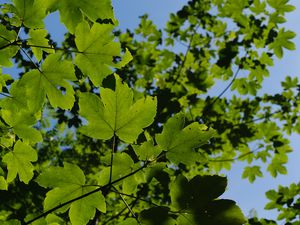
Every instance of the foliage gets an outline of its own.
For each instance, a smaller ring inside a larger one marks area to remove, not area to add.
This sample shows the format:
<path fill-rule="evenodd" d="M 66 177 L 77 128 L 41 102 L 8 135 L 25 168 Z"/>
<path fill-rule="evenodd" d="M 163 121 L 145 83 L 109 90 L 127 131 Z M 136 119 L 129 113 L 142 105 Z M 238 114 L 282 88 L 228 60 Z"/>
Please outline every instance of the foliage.
<path fill-rule="evenodd" d="M 1 152 L 0 175 L 0 223 L 7 225 L 61 225 L 65 224 L 84 225 L 109 224 L 130 225 L 199 224 L 203 225 L 276 224 L 273 220 L 251 218 L 247 220 L 234 201 L 220 198 L 227 186 L 227 178 L 218 175 L 222 169 L 230 169 L 231 164 L 238 160 L 247 162 L 243 176 L 253 183 L 257 176 L 263 176 L 259 162 L 268 163 L 267 169 L 271 175 L 286 174 L 287 154 L 292 151 L 286 135 L 300 131 L 299 108 L 299 81 L 288 76 L 282 84 L 282 93 L 258 95 L 265 77 L 269 76 L 269 68 L 273 63 L 275 57 L 281 58 L 286 50 L 296 49 L 292 40 L 296 34 L 280 27 L 285 21 L 285 13 L 295 10 L 287 1 L 267 0 L 190 0 L 176 13 L 172 13 L 164 31 L 158 29 L 146 15 L 142 16 L 139 26 L 135 30 L 119 31 L 110 0 L 95 1 L 63 0 L 12 0 L 0 5 L 0 79 L 1 95 L 0 104 Z M 297 224 L 298 202 L 295 197 L 299 192 L 298 184 L 290 187 L 268 192 L 267 196 L 271 201 L 265 208 L 281 210 L 278 220 L 285 219 L 288 224 Z M 61 22 L 68 28 L 63 43 L 55 43 L 44 26 L 44 18 L 55 11 L 59 12 Z M 215 82 L 229 81 L 228 85 L 219 95 L 212 91 Z M 2 68 L 16 66 L 22 71 L 18 74 L 4 74 Z M 233 96 L 225 99 L 223 94 L 230 88 Z M 180 44 L 184 50 L 174 50 Z"/>

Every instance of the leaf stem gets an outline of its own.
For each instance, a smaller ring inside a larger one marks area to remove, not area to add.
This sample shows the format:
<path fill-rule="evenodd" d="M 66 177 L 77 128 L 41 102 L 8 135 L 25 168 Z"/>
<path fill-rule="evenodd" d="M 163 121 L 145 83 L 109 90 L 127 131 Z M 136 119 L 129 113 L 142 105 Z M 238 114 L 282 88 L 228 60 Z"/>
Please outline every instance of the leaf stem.
<path fill-rule="evenodd" d="M 116 136 L 114 133 L 112 144 L 111 158 L 110 163 L 110 174 L 109 179 L 109 183 L 110 185 L 112 180 L 113 166 L 113 158 L 116 146 Z"/>

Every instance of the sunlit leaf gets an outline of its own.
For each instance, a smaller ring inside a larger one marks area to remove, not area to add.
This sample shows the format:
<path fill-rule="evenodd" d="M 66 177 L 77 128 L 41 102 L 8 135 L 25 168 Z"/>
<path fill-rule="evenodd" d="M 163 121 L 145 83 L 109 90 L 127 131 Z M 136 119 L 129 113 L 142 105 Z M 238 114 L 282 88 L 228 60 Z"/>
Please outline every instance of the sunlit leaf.
<path fill-rule="evenodd" d="M 31 162 L 33 162 L 37 161 L 37 154 L 35 150 L 33 148 L 26 144 L 18 140 L 14 147 L 13 151 L 12 151 L 8 153 L 3 157 L 3 161 L 7 164 L 8 171 L 7 182 L 10 182 L 14 180 L 17 175 L 18 174 L 20 181 L 22 181 L 27 184 L 32 178 L 33 176 L 33 172 L 34 168 Z"/>
<path fill-rule="evenodd" d="M 77 166 L 69 163 L 65 163 L 64 167 L 51 167 L 40 175 L 37 179 L 37 181 L 41 186 L 54 188 L 47 193 L 44 204 L 44 209 L 48 210 L 56 206 L 95 190 L 97 187 L 85 185 L 85 177 L 81 169 Z M 107 211 L 106 210 L 106 206 L 105 199 L 100 190 L 84 198 L 78 200 L 59 210 L 64 211 L 70 207 L 69 214 L 72 224 L 76 225 L 80 225 L 85 224 L 93 217 L 97 209 L 103 212 Z"/>
<path fill-rule="evenodd" d="M 116 84 L 115 90 L 104 88 L 101 89 L 101 98 L 95 95 L 87 93 L 81 94 L 79 101 L 80 114 L 88 120 L 88 124 L 80 128 L 81 133 L 94 138 L 106 140 L 112 138 L 115 133 L 119 138 L 125 142 L 131 143 L 135 141 L 144 128 L 148 126 L 153 122 L 156 111 L 156 99 L 148 96 L 133 103 L 133 92 L 127 85 L 122 83 L 121 79 L 115 74 Z"/>
<path fill-rule="evenodd" d="M 161 134 L 156 135 L 156 140 L 158 144 L 163 150 L 167 151 L 167 158 L 172 162 L 177 164 L 181 162 L 187 164 L 197 161 L 198 155 L 194 150 L 204 144 L 215 134 L 214 130 L 208 128 L 204 125 L 195 122 L 185 127 L 184 126 L 185 119 L 184 118 L 184 114 L 180 113 L 169 119 L 165 125 Z"/>

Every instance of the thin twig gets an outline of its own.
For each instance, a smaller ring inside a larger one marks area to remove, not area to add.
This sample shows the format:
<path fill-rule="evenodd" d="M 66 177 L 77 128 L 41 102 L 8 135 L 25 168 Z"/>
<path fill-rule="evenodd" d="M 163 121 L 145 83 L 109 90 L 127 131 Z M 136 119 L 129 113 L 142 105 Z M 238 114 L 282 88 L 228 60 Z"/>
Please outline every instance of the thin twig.
<path fill-rule="evenodd" d="M 137 199 L 150 204 L 157 207 L 161 205 L 157 205 L 156 203 L 154 203 L 150 200 L 144 199 L 137 196 L 132 195 L 123 193 L 118 191 L 119 190 L 114 189 L 116 190 L 112 190 L 112 191 L 125 196 L 132 198 Z"/>
<path fill-rule="evenodd" d="M 19 29 L 17 33 L 17 35 L 15 41 L 16 43 L 18 41 L 20 33 L 21 33 L 22 27 L 23 26 L 19 27 Z"/>
<path fill-rule="evenodd" d="M 200 25 L 199 23 L 194 30 L 192 35 L 190 39 L 190 41 L 187 47 L 187 49 L 185 53 L 184 58 L 178 70 L 178 72 L 175 78 L 172 83 L 174 85 L 176 83 L 180 76 L 182 70 L 187 59 L 187 56 L 192 46 L 193 39 L 196 34 L 198 29 Z"/>
<path fill-rule="evenodd" d="M 260 148 L 256 148 L 256 149 L 245 153 L 237 157 L 228 159 L 217 159 L 209 160 L 209 162 L 232 162 L 240 159 L 245 157 L 246 156 L 254 153 L 258 151 Z"/>
<path fill-rule="evenodd" d="M 0 95 L 11 98 L 14 98 L 8 94 L 1 92 L 0 91 Z"/>
<path fill-rule="evenodd" d="M 39 65 L 37 65 L 27 53 L 22 47 L 19 47 L 20 49 L 26 56 L 33 64 L 40 73 L 43 74 L 43 73 L 39 67 Z"/>
<path fill-rule="evenodd" d="M 135 214 L 131 208 L 126 201 L 121 193 L 119 193 L 116 187 L 112 186 L 114 190 L 118 193 L 121 198 L 121 199 L 128 209 L 129 211 L 135 219 L 136 220 L 139 225 L 140 223 L 140 222 Z"/>

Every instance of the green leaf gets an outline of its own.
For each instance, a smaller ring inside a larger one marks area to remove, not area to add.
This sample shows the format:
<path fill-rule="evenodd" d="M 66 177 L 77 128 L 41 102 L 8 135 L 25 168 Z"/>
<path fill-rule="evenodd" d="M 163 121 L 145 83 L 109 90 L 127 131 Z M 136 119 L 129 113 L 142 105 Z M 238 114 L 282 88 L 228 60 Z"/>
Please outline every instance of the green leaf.
<path fill-rule="evenodd" d="M 227 185 L 227 180 L 225 177 L 215 176 L 195 176 L 192 180 L 188 181 L 184 176 L 180 175 L 170 185 L 171 206 L 176 210 L 197 209 L 197 210 L 202 209 L 211 201 L 223 194 Z"/>
<path fill-rule="evenodd" d="M 45 98 L 34 98 L 32 97 L 36 94 L 33 94 L 38 91 L 29 85 L 25 85 L 25 83 L 23 82 L 19 82 L 19 80 L 15 80 L 12 84 L 10 88 L 10 97 L 1 99 L 0 104 L 1 107 L 11 112 L 11 114 L 23 114 L 20 112 L 25 112 L 26 114 L 30 114 L 38 119 L 40 118 L 40 111 L 43 105 L 44 99 Z M 35 122 L 34 120 L 33 125 Z"/>
<path fill-rule="evenodd" d="M 6 74 L 2 74 L 2 67 L 0 67 L 0 89 L 1 91 L 3 87 L 6 87 L 6 83 L 8 80 L 12 80 L 12 77 L 10 75 Z"/>
<path fill-rule="evenodd" d="M 50 104 L 54 107 L 60 107 L 63 109 L 68 109 L 72 108 L 75 99 L 74 96 L 74 91 L 71 85 L 68 81 L 74 81 L 77 79 L 75 75 L 73 66 L 71 62 L 66 60 L 61 60 L 62 55 L 58 54 L 52 54 L 47 57 L 42 65 L 41 70 L 35 69 L 30 71 L 25 74 L 20 81 L 21 85 L 25 86 L 32 97 L 33 101 L 42 101 L 39 99 L 44 99 L 47 94 Z M 61 88 L 65 89 L 62 92 Z"/>
<path fill-rule="evenodd" d="M 285 79 L 286 80 L 281 82 L 281 86 L 286 90 L 288 90 L 292 88 L 296 88 L 298 84 L 298 78 L 296 77 L 293 78 L 289 76 L 286 76 Z"/>
<path fill-rule="evenodd" d="M 8 186 L 6 181 L 4 177 L 2 176 L 0 176 L 0 190 L 8 190 Z"/>
<path fill-rule="evenodd" d="M 142 143 L 140 146 L 136 145 L 132 145 L 133 148 L 136 154 L 139 158 L 141 160 L 149 160 L 149 161 L 153 160 L 160 154 L 162 150 L 160 149 L 158 145 L 154 146 L 153 141 L 149 141 Z"/>
<path fill-rule="evenodd" d="M 218 200 L 211 202 L 205 210 L 206 211 L 187 212 L 180 214 L 177 220 L 177 224 L 184 225 L 198 224 L 211 225 L 216 225 L 214 224 L 223 225 L 240 225 L 245 224 L 246 220 L 240 209 L 236 206 L 234 201 L 229 200 L 225 200 L 221 199 L 223 200 Z"/>
<path fill-rule="evenodd" d="M 130 156 L 129 156 L 125 153 L 114 153 L 113 163 L 112 170 L 112 181 L 113 181 L 124 176 L 128 174 L 132 171 L 132 167 L 134 164 L 134 163 Z M 98 180 L 98 184 L 101 185 L 106 185 L 109 183 L 110 173 L 110 167 L 106 167 L 100 171 Z M 107 160 L 110 164 L 110 155 L 107 159 Z"/>
<path fill-rule="evenodd" d="M 44 25 L 43 20 L 45 16 L 46 16 L 45 11 L 43 8 L 43 1 L 37 0 L 13 0 L 14 5 L 10 5 L 10 11 L 16 15 L 13 18 L 13 25 L 18 27 L 22 26 L 22 24 L 29 28 L 42 28 Z"/>
<path fill-rule="evenodd" d="M 147 96 L 145 99 L 140 99 L 133 104 L 133 92 L 126 84 L 122 84 L 121 79 L 115 74 L 116 85 L 115 90 L 113 90 L 106 88 L 100 89 L 101 99 L 95 95 L 88 93 L 84 93 L 80 95 L 79 102 L 80 114 L 88 120 L 88 124 L 79 129 L 82 133 L 93 138 L 106 140 L 112 138 L 115 133 L 123 142 L 131 143 L 135 141 L 144 128 L 148 126 L 153 122 L 156 111 L 156 99 Z"/>
<path fill-rule="evenodd" d="M 201 221 L 201 224 L 210 225 L 220 224 L 221 225 L 243 225 L 247 221 L 240 208 L 236 205 L 234 201 L 225 199 L 220 199 L 222 200 L 216 200 L 210 203 L 206 211 L 199 216 L 198 218 L 198 222 Z"/>
<path fill-rule="evenodd" d="M 149 225 L 175 225 L 176 223 L 176 221 L 168 214 L 169 210 L 169 208 L 165 207 L 152 207 L 152 208 L 144 210 L 143 210 L 139 216 L 140 221 L 141 219 L 142 224 Z"/>
<path fill-rule="evenodd" d="M 28 44 L 33 46 L 31 47 L 33 53 L 38 61 L 40 61 L 42 58 L 43 51 L 50 53 L 54 53 L 54 50 L 46 48 L 51 46 L 48 44 L 49 40 L 46 37 L 48 33 L 47 30 L 43 29 L 32 30 L 32 28 L 29 32 L 30 39 L 29 37 L 28 42 Z M 37 47 L 33 47 L 34 46 L 39 46 Z"/>
<path fill-rule="evenodd" d="M 274 50 L 274 54 L 279 58 L 282 58 L 283 54 L 283 48 L 285 48 L 289 50 L 295 50 L 295 44 L 289 39 L 293 39 L 296 35 L 294 32 L 287 30 L 289 31 L 285 31 L 284 27 L 283 29 L 282 27 L 279 31 L 277 36 L 274 41 L 269 45 L 269 49 L 273 49 Z"/>
<path fill-rule="evenodd" d="M 33 148 L 19 140 L 15 145 L 13 151 L 8 153 L 4 155 L 3 160 L 7 165 L 8 171 L 7 182 L 10 182 L 14 180 L 17 174 L 18 174 L 20 181 L 22 181 L 27 184 L 32 179 L 34 167 L 31 163 L 37 161 L 37 154 L 35 150 Z"/>
<path fill-rule="evenodd" d="M 85 177 L 81 169 L 77 166 L 73 164 L 65 163 L 63 168 L 61 167 L 51 167 L 40 175 L 37 180 L 40 186 L 54 188 L 47 193 L 44 204 L 44 208 L 46 211 L 61 204 L 78 197 L 95 190 L 97 187 L 85 185 Z M 94 217 L 97 208 L 102 212 L 106 212 L 106 206 L 105 199 L 100 190 L 84 198 L 75 201 L 69 205 L 58 210 L 62 212 L 70 208 L 69 212 L 69 216 L 71 221 L 73 225 L 78 225 L 87 224 L 88 221 Z"/>
<path fill-rule="evenodd" d="M 286 12 L 290 12 L 294 10 L 295 10 L 295 6 L 291 5 L 288 5 L 288 0 L 267 0 L 268 4 L 273 8 L 280 14 L 284 14 Z"/>
<path fill-rule="evenodd" d="M 130 218 L 128 219 L 127 219 L 123 221 L 120 223 L 117 224 L 119 225 L 138 225 L 138 221 L 137 223 L 136 219 Z"/>
<path fill-rule="evenodd" d="M 79 52 L 80 53 L 76 53 L 75 63 L 86 76 L 87 74 L 95 86 L 99 86 L 102 82 L 105 77 L 112 73 L 110 66 L 118 67 L 118 68 L 122 67 L 130 61 L 132 57 L 129 51 L 127 50 L 121 62 L 116 65 L 113 61 L 113 57 L 120 56 L 121 50 L 120 43 L 113 41 L 114 37 L 112 33 L 114 26 L 110 24 L 94 24 L 91 28 L 87 22 L 83 22 L 78 25 L 75 34 L 75 42 Z"/>
<path fill-rule="evenodd" d="M 273 157 L 271 162 L 268 166 L 267 169 L 273 177 L 276 177 L 278 173 L 283 174 L 287 174 L 287 170 L 285 166 L 283 165 L 286 164 L 288 162 L 288 158 L 287 155 L 282 154 L 278 155 L 280 154 L 276 155 L 275 155 L 274 159 Z"/>
<path fill-rule="evenodd" d="M 15 41 L 17 36 L 16 32 L 13 30 L 7 30 L 5 26 L 1 24 L 0 25 L 0 65 L 7 67 L 10 67 L 14 64 L 11 62 L 11 58 L 17 53 L 19 47 L 11 45 L 11 43 Z"/>
<path fill-rule="evenodd" d="M 253 3 L 253 7 L 250 7 L 250 10 L 256 14 L 264 13 L 266 8 L 266 2 L 262 1 L 262 2 L 259 0 L 254 0 Z"/>
<path fill-rule="evenodd" d="M 258 175 L 259 178 L 260 177 L 264 176 L 263 175 L 261 171 L 259 166 L 248 166 L 244 168 L 244 171 L 242 175 L 242 178 L 248 178 L 248 181 L 249 179 L 250 183 L 253 183 Z"/>
<path fill-rule="evenodd" d="M 92 1 L 86 0 L 52 0 L 47 4 L 48 10 L 52 11 L 58 9 L 59 9 L 61 21 L 65 24 L 69 32 L 73 34 L 78 24 L 82 22 L 86 15 L 91 21 L 95 22 L 99 19 L 110 19 L 114 21 L 113 9 L 111 4 L 111 0 Z"/>
<path fill-rule="evenodd" d="M 46 218 L 47 224 L 52 225 L 57 225 L 64 224 L 64 220 L 63 219 L 59 217 L 54 214 L 48 214 Z"/>
<path fill-rule="evenodd" d="M 2 225 L 20 225 L 21 224 L 18 220 L 14 219 L 12 220 L 4 221 L 2 222 L 1 220 Z"/>
<path fill-rule="evenodd" d="M 42 136 L 40 132 L 34 128 L 32 126 L 36 124 L 36 120 L 35 116 L 30 113 L 26 111 L 21 111 L 15 112 L 8 110 L 2 110 L 2 116 L 8 125 L 10 125 L 15 134 L 20 138 L 31 143 L 35 143 L 43 141 L 42 140 Z"/>
<path fill-rule="evenodd" d="M 168 120 L 166 124 L 164 124 L 163 130 L 161 134 L 156 135 L 156 140 L 158 144 L 163 150 L 167 151 L 167 158 L 172 162 L 176 164 L 180 163 L 189 164 L 195 162 L 198 158 L 198 154 L 193 150 L 208 142 L 207 141 L 215 134 L 215 131 L 211 129 L 207 130 L 206 126 L 195 122 L 185 127 L 184 126 L 185 119 L 184 118 L 184 114 L 180 113 L 173 117 Z"/>

